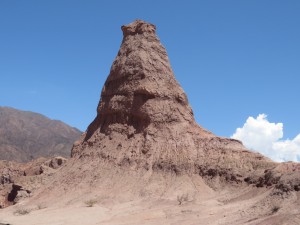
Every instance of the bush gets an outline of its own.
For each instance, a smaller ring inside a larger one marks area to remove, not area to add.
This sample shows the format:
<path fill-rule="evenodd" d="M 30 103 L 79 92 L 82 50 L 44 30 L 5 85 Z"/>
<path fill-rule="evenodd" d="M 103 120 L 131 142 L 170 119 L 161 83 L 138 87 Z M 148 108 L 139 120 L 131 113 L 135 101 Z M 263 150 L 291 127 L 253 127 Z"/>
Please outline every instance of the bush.
<path fill-rule="evenodd" d="M 30 213 L 32 211 L 30 209 L 20 208 L 21 209 L 17 209 L 14 213 L 16 215 L 25 215 Z"/>
<path fill-rule="evenodd" d="M 280 207 L 278 206 L 274 206 L 271 211 L 272 211 L 272 215 L 273 214 L 279 211 Z"/>
<path fill-rule="evenodd" d="M 177 196 L 177 200 L 180 206 L 181 205 L 183 204 L 181 203 L 188 201 L 188 194 L 187 193 L 185 194 L 179 195 Z"/>
<path fill-rule="evenodd" d="M 90 200 L 85 201 L 86 206 L 89 207 L 93 207 L 97 202 L 98 201 L 94 199 L 90 199 Z"/>
<path fill-rule="evenodd" d="M 47 208 L 44 204 L 38 204 L 37 206 L 37 210 L 39 210 Z"/>

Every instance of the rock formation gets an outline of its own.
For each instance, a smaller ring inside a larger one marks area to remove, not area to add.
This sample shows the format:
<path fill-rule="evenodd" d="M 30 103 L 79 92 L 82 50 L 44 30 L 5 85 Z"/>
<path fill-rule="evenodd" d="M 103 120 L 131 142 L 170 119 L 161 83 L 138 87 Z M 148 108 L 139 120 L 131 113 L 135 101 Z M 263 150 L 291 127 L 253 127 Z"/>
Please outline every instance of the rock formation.
<path fill-rule="evenodd" d="M 42 181 L 49 176 L 51 176 L 57 169 L 66 164 L 67 159 L 60 157 L 54 157 L 49 159 L 45 158 L 40 158 L 27 163 L 19 163 L 12 161 L 6 161 L 0 160 L 0 209 L 16 203 L 23 199 L 31 196 L 31 193 L 42 185 Z"/>
<path fill-rule="evenodd" d="M 255 154 L 245 149 L 241 142 L 231 139 L 218 137 L 204 129 L 195 122 L 192 109 L 189 105 L 187 97 L 183 90 L 175 78 L 165 49 L 161 44 L 156 34 L 156 26 L 140 20 L 136 21 L 126 26 L 122 26 L 123 40 L 119 51 L 102 90 L 101 97 L 97 110 L 97 116 L 87 129 L 87 131 L 75 145 L 72 150 L 72 157 L 97 157 L 120 166 L 129 166 L 137 169 L 142 168 L 148 170 L 171 171 L 177 174 L 184 173 L 194 173 L 204 176 L 214 176 L 219 175 L 229 180 L 242 181 L 247 172 L 255 170 L 264 170 L 274 163 L 259 154 Z"/>

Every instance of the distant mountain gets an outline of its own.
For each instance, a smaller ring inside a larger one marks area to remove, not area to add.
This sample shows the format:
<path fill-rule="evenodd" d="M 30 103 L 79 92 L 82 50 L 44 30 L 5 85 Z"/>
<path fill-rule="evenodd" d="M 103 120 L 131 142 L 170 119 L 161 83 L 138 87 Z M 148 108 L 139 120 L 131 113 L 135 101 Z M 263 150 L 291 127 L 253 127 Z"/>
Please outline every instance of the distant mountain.
<path fill-rule="evenodd" d="M 39 157 L 57 156 L 58 155 L 66 157 L 70 156 L 72 146 L 74 141 L 80 137 L 81 133 L 78 129 L 71 127 L 60 121 L 50 119 L 40 114 L 32 112 L 19 110 L 7 107 L 0 107 L 0 160 L 12 160 L 20 162 L 26 162 Z"/>

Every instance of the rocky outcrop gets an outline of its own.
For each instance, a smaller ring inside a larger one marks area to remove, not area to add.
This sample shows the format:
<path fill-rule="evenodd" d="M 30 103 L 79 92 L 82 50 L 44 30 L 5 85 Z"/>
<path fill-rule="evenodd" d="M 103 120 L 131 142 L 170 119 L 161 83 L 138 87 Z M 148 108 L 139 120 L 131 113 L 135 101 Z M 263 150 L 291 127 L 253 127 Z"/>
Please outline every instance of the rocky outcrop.
<path fill-rule="evenodd" d="M 177 174 L 188 173 L 198 174 L 209 178 L 219 176 L 229 181 L 242 182 L 246 175 L 250 171 L 258 170 L 262 172 L 275 164 L 260 154 L 247 151 L 240 141 L 218 137 L 196 124 L 187 96 L 175 78 L 165 49 L 156 35 L 156 27 L 152 24 L 137 20 L 126 26 L 122 26 L 123 38 L 121 46 L 102 90 L 101 97 L 97 110 L 97 116 L 80 139 L 75 144 L 72 150 L 72 158 L 96 157 L 118 166 L 157 171 L 169 171 Z"/>
<path fill-rule="evenodd" d="M 25 198 L 30 197 L 33 191 L 41 186 L 44 179 L 54 174 L 58 169 L 66 164 L 67 159 L 60 157 L 56 157 L 48 159 L 44 158 L 40 158 L 25 164 L 15 162 L 5 161 L 0 161 L 0 209 L 16 203 Z"/>

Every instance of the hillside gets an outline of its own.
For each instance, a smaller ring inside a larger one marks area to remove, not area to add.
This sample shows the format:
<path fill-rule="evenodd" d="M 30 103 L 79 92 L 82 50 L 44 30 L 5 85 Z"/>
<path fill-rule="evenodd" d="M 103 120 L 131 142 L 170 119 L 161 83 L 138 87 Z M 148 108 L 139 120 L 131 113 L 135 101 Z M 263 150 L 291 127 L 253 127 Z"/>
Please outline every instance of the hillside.
<path fill-rule="evenodd" d="M 79 130 L 71 127 L 60 121 L 50 119 L 40 114 L 32 112 L 22 111 L 16 109 L 5 107 L 0 107 L 0 160 L 11 160 L 21 162 L 26 162 L 39 157 L 45 157 L 58 155 L 66 157 L 69 157 L 73 143 L 81 134 Z"/>

